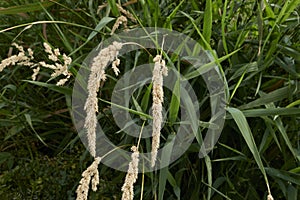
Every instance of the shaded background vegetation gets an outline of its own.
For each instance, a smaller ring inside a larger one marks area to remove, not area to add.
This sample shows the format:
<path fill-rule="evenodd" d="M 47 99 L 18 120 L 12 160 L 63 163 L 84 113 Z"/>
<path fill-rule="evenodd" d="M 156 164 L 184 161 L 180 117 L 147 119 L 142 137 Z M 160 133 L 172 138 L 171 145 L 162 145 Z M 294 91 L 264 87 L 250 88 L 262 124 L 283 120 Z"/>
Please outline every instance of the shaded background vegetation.
<path fill-rule="evenodd" d="M 228 86 L 228 106 L 238 108 L 246 116 L 265 170 L 268 177 L 272 193 L 275 199 L 300 199 L 300 108 L 299 80 L 300 76 L 300 34 L 299 1 L 252 1 L 234 0 L 196 1 L 143 0 L 135 2 L 121 1 L 125 8 L 135 15 L 139 20 L 135 23 L 129 20 L 129 28 L 155 26 L 180 31 L 198 41 L 208 49 L 214 49 L 219 58 L 239 50 L 221 63 L 226 78 L 225 82 Z M 81 177 L 81 173 L 92 160 L 79 138 L 70 117 L 72 85 L 74 78 L 64 87 L 55 87 L 52 80 L 44 87 L 24 81 L 31 79 L 32 70 L 21 66 L 10 66 L 0 73 L 0 199 L 74 199 L 76 188 Z M 135 187 L 136 199 L 140 198 L 142 187 L 144 199 L 266 199 L 267 190 L 264 178 L 251 151 L 253 147 L 249 146 L 232 116 L 228 113 L 222 135 L 213 152 L 205 159 L 198 159 L 199 145 L 196 140 L 184 155 L 169 167 L 157 172 L 140 174 Z M 71 1 L 32 1 L 2 0 L 0 4 L 0 59 L 6 59 L 12 42 L 34 49 L 35 59 L 39 61 L 46 60 L 47 56 L 42 48 L 43 41 L 47 41 L 73 58 L 73 62 L 70 69 L 75 77 L 81 63 L 88 54 L 99 42 L 108 37 L 116 18 L 120 15 L 113 0 L 109 1 L 100 11 L 98 7 L 106 2 L 89 0 Z M 119 199 L 125 174 L 100 165 L 100 189 L 96 192 L 91 192 L 89 199 Z M 100 118 L 108 135 L 117 142 L 122 138 L 126 138 L 125 133 L 115 134 L 116 128 L 108 125 L 114 123 L 107 105 L 100 105 Z M 114 85 L 114 81 L 104 85 L 102 98 L 110 100 L 110 91 Z M 134 55 L 126 57 L 126 62 L 122 66 L 127 70 L 134 62 Z M 50 72 L 44 71 L 37 79 L 45 83 L 50 78 Z M 205 88 L 199 77 L 192 81 L 192 86 Z M 204 45 L 202 34 L 210 46 Z M 93 30 L 97 30 L 97 34 L 91 37 Z M 171 94 L 167 94 L 166 99 L 171 99 Z M 208 97 L 207 91 L 201 98 Z M 208 116 L 200 120 L 210 120 Z M 31 22 L 39 22 L 31 26 Z M 126 142 L 134 141 L 127 138 Z"/>

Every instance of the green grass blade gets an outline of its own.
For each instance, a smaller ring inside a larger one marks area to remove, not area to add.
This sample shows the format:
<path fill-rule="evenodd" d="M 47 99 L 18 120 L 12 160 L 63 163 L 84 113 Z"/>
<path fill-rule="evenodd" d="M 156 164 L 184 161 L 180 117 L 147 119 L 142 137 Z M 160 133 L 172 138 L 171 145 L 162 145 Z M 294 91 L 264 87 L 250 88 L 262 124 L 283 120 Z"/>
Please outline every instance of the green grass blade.
<path fill-rule="evenodd" d="M 100 22 L 99 22 L 95 28 L 95 31 L 94 31 L 88 36 L 87 41 L 89 41 L 96 36 L 99 32 L 101 30 L 110 22 L 113 20 L 114 20 L 114 18 L 108 17 L 103 17 Z"/>
<path fill-rule="evenodd" d="M 55 4 L 54 3 L 53 1 L 43 1 L 45 2 L 37 3 L 33 3 L 25 4 L 17 6 L 14 6 L 6 8 L 0 8 L 0 15 L 7 15 L 18 14 L 27 12 L 31 12 L 43 10 L 43 7 L 46 8 L 51 6 Z"/>
<path fill-rule="evenodd" d="M 246 71 L 245 70 L 243 74 L 242 75 L 242 77 L 241 75 L 236 85 L 235 86 L 233 91 L 230 97 L 229 102 L 230 102 L 235 94 L 235 93 L 239 87 L 243 80 L 246 73 Z"/>
<path fill-rule="evenodd" d="M 73 50 L 72 46 L 69 41 L 68 38 L 59 26 L 60 25 L 53 23 L 55 24 L 53 24 L 55 28 L 57 33 L 61 39 L 65 46 L 68 50 L 70 52 L 74 51 Z M 43 7 L 44 12 L 45 12 L 50 19 L 51 21 L 55 21 L 52 15 Z"/>
<path fill-rule="evenodd" d="M 10 31 L 18 28 L 27 27 L 34 25 L 45 24 L 62 24 L 78 27 L 91 30 L 94 31 L 94 29 L 93 28 L 74 23 L 72 23 L 64 21 L 50 21 L 44 20 L 42 21 L 38 21 L 27 23 L 21 24 L 14 26 L 12 26 L 2 30 L 0 30 L 0 33 L 2 33 Z"/>
<path fill-rule="evenodd" d="M 174 140 L 175 135 L 171 134 L 170 136 L 169 134 L 167 141 L 165 145 L 167 145 L 169 146 L 165 146 L 162 152 L 161 163 L 163 165 L 165 165 L 167 163 L 169 163 L 171 154 L 172 152 L 174 142 L 173 138 Z M 166 187 L 166 183 L 168 175 L 168 168 L 169 168 L 168 166 L 161 169 L 160 168 L 159 177 L 159 181 L 158 196 L 158 200 L 162 200 L 165 198 L 163 198 Z"/>
<path fill-rule="evenodd" d="M 279 178 L 285 181 L 290 182 L 295 184 L 300 185 L 300 175 L 295 173 L 290 172 L 282 170 L 280 170 L 272 168 L 265 168 L 266 172 L 271 176 Z"/>
<path fill-rule="evenodd" d="M 175 177 L 169 172 L 169 171 L 168 169 L 167 179 L 170 184 L 173 188 L 173 190 L 178 200 L 180 200 L 180 195 L 181 191 L 179 186 L 177 185 Z"/>
<path fill-rule="evenodd" d="M 171 104 L 170 102 L 169 119 L 170 123 L 173 124 L 176 120 L 177 119 L 180 105 L 180 78 L 179 76 L 174 86 L 172 93 Z"/>
<path fill-rule="evenodd" d="M 231 198 L 230 198 L 215 188 L 210 186 L 210 185 L 204 182 L 201 182 L 208 187 L 209 187 L 213 190 L 215 190 L 213 191 L 219 194 L 219 195 L 228 200 L 231 200 Z"/>
<path fill-rule="evenodd" d="M 175 16 L 181 6 L 185 1 L 186 0 L 182 0 L 176 7 L 172 12 L 166 19 L 166 21 L 164 25 L 164 27 L 171 29 L 172 29 L 172 25 L 171 22 L 172 20 Z"/>
<path fill-rule="evenodd" d="M 210 42 L 212 31 L 212 0 L 206 0 L 206 3 L 204 15 L 203 32 L 203 36 L 208 43 Z"/>
<path fill-rule="evenodd" d="M 121 106 L 117 104 L 111 103 L 113 102 L 107 101 L 105 100 L 100 98 L 100 102 L 101 101 L 105 103 L 109 104 L 118 108 L 124 109 L 125 110 L 133 114 L 139 115 L 142 119 L 143 116 L 143 118 L 152 119 L 152 116 L 149 115 L 142 112 L 137 111 L 123 106 Z"/>
<path fill-rule="evenodd" d="M 281 88 L 271 92 L 267 94 L 261 95 L 263 96 L 253 101 L 239 107 L 239 109 L 247 109 L 260 106 L 260 105 L 264 105 L 272 102 L 276 102 L 284 99 L 289 97 L 289 95 L 293 89 L 288 86 Z"/>
<path fill-rule="evenodd" d="M 232 116 L 236 123 L 242 135 L 246 142 L 248 147 L 253 155 L 256 162 L 264 177 L 268 189 L 269 191 L 269 184 L 265 169 L 263 164 L 258 150 L 254 139 L 250 128 L 248 123 L 243 113 L 239 110 L 238 109 L 229 107 L 227 109 Z"/>
<path fill-rule="evenodd" d="M 144 93 L 143 97 L 141 101 L 141 108 L 143 112 L 147 112 L 146 111 L 149 105 L 149 102 L 151 94 L 152 82 L 147 88 L 146 86 L 146 91 Z"/>
<path fill-rule="evenodd" d="M 286 106 L 286 108 L 290 108 L 294 107 L 298 105 L 300 105 L 300 99 L 299 99 L 295 101 Z"/>
<path fill-rule="evenodd" d="M 268 108 L 264 109 L 254 109 L 244 110 L 242 111 L 246 118 L 247 117 L 256 117 L 271 116 L 280 115 L 278 116 L 287 115 L 300 115 L 300 109 L 298 108 Z M 226 116 L 227 119 L 231 119 L 233 117 L 229 115 Z"/>
<path fill-rule="evenodd" d="M 209 200 L 211 199 L 212 191 L 212 166 L 211 160 L 209 156 L 206 156 L 204 157 L 207 170 L 207 175 L 208 183 L 209 187 L 207 193 L 207 199 Z"/>
<path fill-rule="evenodd" d="M 48 146 L 44 141 L 35 130 L 32 123 L 31 116 L 28 114 L 24 114 L 26 120 L 32 130 L 40 141 L 46 146 Z"/>
<path fill-rule="evenodd" d="M 197 77 L 203 73 L 206 72 L 211 69 L 214 68 L 217 63 L 221 63 L 223 61 L 227 59 L 239 51 L 241 49 L 237 49 L 239 50 L 236 50 L 214 61 L 201 66 L 195 70 L 189 73 L 184 76 L 187 80 Z"/>
<path fill-rule="evenodd" d="M 62 94 L 71 96 L 72 94 L 72 89 L 66 87 L 58 86 L 54 84 L 50 84 L 42 82 L 35 81 L 25 80 L 23 81 L 26 82 L 27 82 L 38 86 L 45 87 L 56 92 L 58 92 Z"/>
<path fill-rule="evenodd" d="M 292 146 L 291 142 L 287 134 L 285 127 L 283 125 L 282 121 L 280 117 L 277 117 L 275 120 L 275 124 L 280 133 L 289 149 L 293 155 L 296 160 L 297 158 L 299 162 L 300 160 L 300 155 L 296 153 Z"/>
<path fill-rule="evenodd" d="M 141 107 L 138 102 L 134 96 L 131 97 L 133 101 L 133 103 L 137 111 L 142 113 L 143 111 L 141 108 Z M 147 120 L 144 116 L 140 116 L 141 119 L 143 120 Z"/>
<path fill-rule="evenodd" d="M 225 53 L 228 54 L 227 42 L 226 41 L 225 26 L 226 16 L 226 12 L 227 8 L 228 0 L 225 0 L 223 8 L 223 11 L 221 23 L 222 38 L 222 42 Z"/>
<path fill-rule="evenodd" d="M 119 11 L 116 4 L 116 0 L 108 0 L 109 5 L 111 9 L 113 15 L 117 17 L 119 15 Z"/>

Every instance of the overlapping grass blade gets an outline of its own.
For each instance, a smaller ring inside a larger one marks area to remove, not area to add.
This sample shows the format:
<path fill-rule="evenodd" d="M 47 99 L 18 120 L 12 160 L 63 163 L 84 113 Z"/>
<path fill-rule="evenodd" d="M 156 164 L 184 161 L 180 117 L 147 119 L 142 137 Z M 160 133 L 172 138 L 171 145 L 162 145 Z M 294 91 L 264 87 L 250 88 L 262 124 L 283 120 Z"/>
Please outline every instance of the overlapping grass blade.
<path fill-rule="evenodd" d="M 245 117 L 241 111 L 235 108 L 230 107 L 228 108 L 227 109 L 230 114 L 231 114 L 237 125 L 242 135 L 245 140 L 248 147 L 253 155 L 254 158 L 258 166 L 264 177 L 268 190 L 269 192 L 269 184 L 265 169 L 254 139 L 251 130 Z"/>
<path fill-rule="evenodd" d="M 14 6 L 6 8 L 0 8 L 0 15 L 10 15 L 23 13 L 30 12 L 39 11 L 43 9 L 43 7 L 46 8 L 51 6 L 54 5 L 55 2 L 51 1 L 43 1 L 45 2 L 32 3 L 28 3 L 25 5 Z"/>

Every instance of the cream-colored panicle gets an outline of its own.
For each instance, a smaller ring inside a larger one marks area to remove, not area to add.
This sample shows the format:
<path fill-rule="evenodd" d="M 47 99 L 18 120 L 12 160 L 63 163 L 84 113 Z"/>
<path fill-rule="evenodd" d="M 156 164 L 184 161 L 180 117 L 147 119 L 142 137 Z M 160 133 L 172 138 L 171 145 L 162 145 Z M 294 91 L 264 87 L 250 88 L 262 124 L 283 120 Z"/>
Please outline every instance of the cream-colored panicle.
<path fill-rule="evenodd" d="M 153 120 L 152 141 L 151 162 L 151 166 L 154 168 L 157 157 L 157 155 L 160 143 L 160 135 L 162 120 L 163 120 L 162 113 L 162 105 L 164 96 L 163 89 L 163 76 L 167 76 L 168 70 L 165 64 L 165 62 L 161 57 L 161 55 L 157 55 L 153 60 L 155 63 L 153 71 L 152 84 L 153 82 L 152 96 L 153 94 L 152 111 Z"/>
<path fill-rule="evenodd" d="M 132 146 L 131 149 L 133 152 L 131 156 L 131 161 L 129 164 L 128 170 L 125 179 L 124 183 L 121 189 L 122 193 L 122 200 L 133 200 L 134 194 L 133 186 L 136 181 L 138 177 L 138 170 L 139 156 L 139 152 L 136 146 Z"/>
<path fill-rule="evenodd" d="M 113 62 L 116 59 L 120 49 L 122 48 L 122 43 L 114 42 L 112 44 L 105 48 L 101 50 L 98 54 L 93 60 L 91 66 L 91 72 L 89 76 L 87 88 L 88 92 L 88 96 L 85 103 L 84 110 L 86 111 L 86 115 L 85 122 L 84 126 L 87 131 L 88 147 L 91 154 L 94 158 L 96 155 L 96 131 L 97 119 L 96 115 L 98 111 L 98 103 L 97 94 L 99 90 L 100 86 L 100 81 L 105 81 L 106 79 L 105 70 L 109 62 Z M 113 68 L 116 74 L 117 65 L 121 62 L 117 61 L 118 62 L 113 64 Z"/>

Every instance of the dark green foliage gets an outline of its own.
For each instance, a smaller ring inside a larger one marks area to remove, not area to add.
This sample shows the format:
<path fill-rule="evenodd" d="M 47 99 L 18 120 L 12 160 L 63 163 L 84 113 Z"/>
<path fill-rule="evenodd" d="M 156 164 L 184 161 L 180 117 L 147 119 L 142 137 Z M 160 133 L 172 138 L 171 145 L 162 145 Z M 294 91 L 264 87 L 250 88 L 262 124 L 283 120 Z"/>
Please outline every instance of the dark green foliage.
<path fill-rule="evenodd" d="M 124 7 L 138 17 L 138 23 L 128 22 L 128 28 L 158 26 L 178 31 L 190 36 L 220 58 L 218 64 L 225 78 L 228 111 L 225 124 L 221 137 L 214 150 L 204 159 L 198 159 L 199 145 L 196 139 L 184 155 L 168 167 L 156 172 L 140 174 L 135 187 L 135 199 L 139 199 L 143 190 L 143 199 L 238 199 L 266 199 L 268 181 L 274 199 L 300 200 L 300 83 L 300 9 L 300 0 L 280 1 L 228 0 L 202 1 L 140 0 Z M 65 87 L 56 87 L 53 80 L 47 82 L 51 73 L 45 69 L 39 78 L 39 82 L 30 82 L 32 70 L 21 66 L 10 66 L 3 70 L 0 75 L 0 199 L 75 199 L 75 192 L 83 170 L 89 165 L 92 160 L 79 139 L 70 115 L 72 86 L 77 72 L 82 62 L 96 44 L 109 37 L 115 19 L 120 15 L 115 5 L 117 1 L 109 0 L 107 6 L 97 11 L 102 1 L 83 0 L 77 1 L 21 1 L 0 1 L 0 60 L 6 58 L 12 42 L 34 49 L 36 61 L 42 61 L 48 58 L 42 47 L 42 42 L 46 41 L 72 57 L 73 61 L 70 70 L 74 76 Z M 125 173 L 116 171 L 100 164 L 100 186 L 97 192 L 90 192 L 89 199 L 120 199 Z M 117 144 L 131 144 L 138 140 L 119 131 L 114 123 L 108 104 L 102 103 L 99 106 L 99 120 L 109 138 Z M 198 96 L 201 107 L 201 121 L 207 122 L 210 117 L 208 93 L 201 76 L 193 74 L 184 63 L 180 63 L 182 73 L 188 76 L 192 86 L 203 93 Z M 165 105 L 170 107 L 170 120 L 163 129 L 162 147 L 174 130 L 173 125 L 177 123 L 178 104 L 170 92 L 166 92 Z M 147 113 L 151 103 L 150 85 L 135 91 L 136 105 L 132 101 L 129 108 Z M 137 52 L 121 57 L 121 74 L 140 63 L 150 62 L 149 53 Z M 111 91 L 115 84 L 115 79 L 109 79 L 101 90 L 101 99 L 110 100 Z M 150 140 L 145 139 L 141 141 L 145 151 L 150 151 L 148 147 Z M 149 50 L 154 57 L 157 52 Z M 205 124 L 200 129 L 205 132 Z M 142 121 L 137 114 L 136 119 Z"/>

